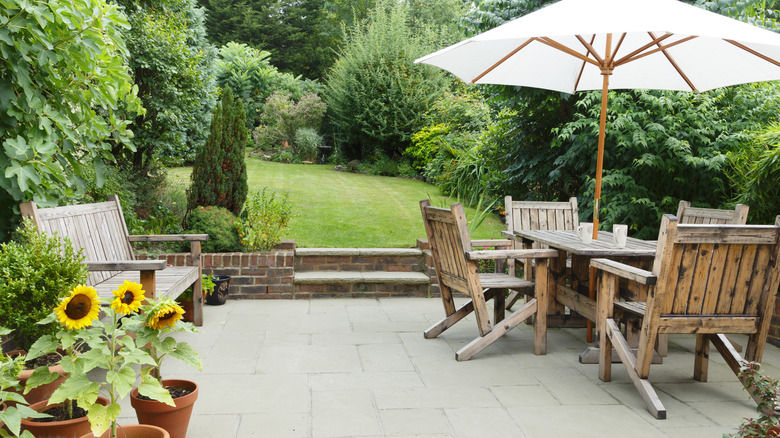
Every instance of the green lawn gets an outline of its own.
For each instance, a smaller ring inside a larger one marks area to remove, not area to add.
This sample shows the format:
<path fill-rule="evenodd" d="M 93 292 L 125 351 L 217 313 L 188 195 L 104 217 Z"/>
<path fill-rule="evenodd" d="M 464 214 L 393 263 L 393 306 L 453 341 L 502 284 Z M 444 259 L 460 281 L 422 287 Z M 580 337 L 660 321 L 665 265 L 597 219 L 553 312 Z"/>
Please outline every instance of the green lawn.
<path fill-rule="evenodd" d="M 286 238 L 294 238 L 300 247 L 414 247 L 417 238 L 426 237 L 418 204 L 420 200 L 430 197 L 434 206 L 447 206 L 456 201 L 440 195 L 437 187 L 416 180 L 375 176 L 333 171 L 331 165 L 299 165 L 268 162 L 256 159 L 247 159 L 248 179 L 250 194 L 265 187 L 290 192 L 290 199 L 297 208 L 299 215 L 291 221 Z M 490 215 L 473 234 L 472 238 L 500 238 L 500 232 L 505 227 L 495 215 Z M 169 178 L 188 181 L 192 168 L 170 168 Z M 466 214 L 470 223 L 476 216 L 475 210 L 468 208 Z"/>

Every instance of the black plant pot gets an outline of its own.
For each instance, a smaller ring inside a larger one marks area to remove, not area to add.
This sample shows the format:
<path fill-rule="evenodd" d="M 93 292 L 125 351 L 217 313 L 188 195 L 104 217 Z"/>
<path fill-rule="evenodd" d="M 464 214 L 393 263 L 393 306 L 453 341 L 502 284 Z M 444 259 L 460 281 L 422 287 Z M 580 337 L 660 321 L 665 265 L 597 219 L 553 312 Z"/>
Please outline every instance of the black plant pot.
<path fill-rule="evenodd" d="M 230 276 L 219 276 L 215 275 L 211 277 L 215 285 L 214 289 L 211 294 L 206 295 L 206 303 L 212 305 L 220 305 L 224 304 L 227 300 L 229 289 Z"/>

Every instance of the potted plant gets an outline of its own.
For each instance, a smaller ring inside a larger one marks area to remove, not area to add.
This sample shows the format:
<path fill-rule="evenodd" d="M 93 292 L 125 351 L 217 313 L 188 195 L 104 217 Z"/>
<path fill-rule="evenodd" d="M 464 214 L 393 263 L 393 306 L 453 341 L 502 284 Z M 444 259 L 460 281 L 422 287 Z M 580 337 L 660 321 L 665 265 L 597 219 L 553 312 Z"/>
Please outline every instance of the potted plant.
<path fill-rule="evenodd" d="M 40 336 L 53 334 L 59 329 L 54 321 L 47 324 L 38 324 L 39 321 L 51 313 L 51 309 L 76 285 L 85 281 L 88 276 L 81 251 L 75 251 L 68 241 L 38 233 L 32 222 L 26 219 L 16 233 L 14 241 L 0 244 L 0 294 L 3 298 L 0 302 L 0 319 L 11 332 L 11 338 L 19 351 L 10 354 L 23 355 Z M 34 392 L 27 389 L 26 382 L 33 374 L 33 367 L 40 374 L 46 371 L 55 371 L 62 375 L 62 370 L 57 364 L 60 356 L 55 353 L 50 356 L 51 361 L 30 362 L 30 369 L 23 370 L 19 375 L 26 401 L 30 404 L 47 399 L 65 377 L 52 376 L 47 385 L 38 384 Z"/>
<path fill-rule="evenodd" d="M 182 318 L 183 321 L 193 323 L 193 304 L 192 297 L 193 291 L 191 286 L 175 299 L 179 305 L 184 311 Z M 202 274 L 202 284 L 203 292 L 208 302 L 208 298 L 213 291 L 215 285 L 212 280 L 212 276 L 207 274 Z"/>
<path fill-rule="evenodd" d="M 0 430 L 0 436 L 6 436 L 10 432 L 10 436 L 26 438 L 36 438 L 31 432 L 21 430 L 21 417 L 46 417 L 46 414 L 41 414 L 29 408 L 23 396 L 19 394 L 20 383 L 17 378 L 19 372 L 23 367 L 23 363 L 24 358 L 20 356 L 15 358 L 8 356 L 2 356 L 0 359 L 0 407 L 0 427 L 6 430 Z M 6 335 L 12 331 L 10 329 L 0 328 L 0 335 Z"/>
<path fill-rule="evenodd" d="M 229 284 L 232 277 L 225 275 L 212 275 L 209 281 L 211 283 L 210 290 L 206 295 L 206 303 L 212 305 L 221 305 L 226 303 L 229 292 Z M 204 283 L 204 293 L 206 290 L 205 281 Z"/>
<path fill-rule="evenodd" d="M 163 359 L 168 356 L 176 358 L 199 370 L 203 367 L 198 353 L 187 343 L 177 341 L 170 335 L 175 332 L 195 332 L 192 324 L 181 321 L 184 310 L 171 298 L 164 298 L 157 301 L 149 300 L 149 304 L 142 307 L 143 318 L 135 318 L 128 322 L 128 328 L 137 333 L 137 343 L 145 346 L 155 362 L 142 370 L 142 375 L 157 379 L 164 388 L 168 390 L 173 398 L 174 406 L 167 405 L 142 394 L 139 387 L 131 391 L 131 404 L 135 409 L 140 424 L 152 424 L 167 430 L 172 438 L 185 438 L 194 403 L 198 396 L 198 385 L 193 381 L 177 379 L 163 379 L 161 373 Z"/>
<path fill-rule="evenodd" d="M 141 317 L 137 312 L 145 298 L 142 285 L 126 281 L 113 292 L 115 298 L 105 303 L 111 305 L 103 308 L 108 322 L 102 322 L 98 317 L 100 300 L 92 287 L 78 286 L 64 299 L 47 320 L 59 321 L 61 327 L 55 336 L 42 337 L 36 344 L 36 351 L 27 356 L 32 356 L 60 348 L 66 351 L 61 363 L 68 377 L 49 399 L 49 405 L 64 403 L 77 406 L 85 410 L 90 426 L 89 436 L 115 438 L 124 435 L 116 421 L 121 409 L 118 401 L 129 394 L 139 376 L 137 366 L 155 366 L 155 360 L 144 347 L 144 343 L 136 342 L 138 334 L 132 330 L 138 327 L 130 322 Z M 147 374 L 141 374 L 139 390 L 142 394 L 172 406 L 174 402 L 166 389 L 155 379 Z M 102 393 L 108 400 L 107 406 L 95 402 Z M 149 425 L 148 429 L 159 435 L 160 429 Z M 77 352 L 79 344 L 87 347 L 82 353 Z M 95 369 L 103 369 L 105 373 L 87 373 Z M 162 437 L 168 437 L 167 432 L 163 431 Z"/>

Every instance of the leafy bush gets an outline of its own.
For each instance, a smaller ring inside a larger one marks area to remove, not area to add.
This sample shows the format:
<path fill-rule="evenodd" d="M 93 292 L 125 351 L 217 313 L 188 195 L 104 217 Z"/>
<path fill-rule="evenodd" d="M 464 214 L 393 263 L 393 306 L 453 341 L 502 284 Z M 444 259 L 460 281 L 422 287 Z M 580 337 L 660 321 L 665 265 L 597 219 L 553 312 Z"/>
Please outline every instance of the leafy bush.
<path fill-rule="evenodd" d="M 294 155 L 291 151 L 287 150 L 282 150 L 275 152 L 271 153 L 270 161 L 274 162 L 300 164 L 302 161 L 300 157 L 296 155 Z"/>
<path fill-rule="evenodd" d="M 367 160 L 361 163 L 358 167 L 358 171 L 372 175 L 396 177 L 400 174 L 398 161 L 390 158 L 384 155 L 380 155 L 372 160 Z"/>
<path fill-rule="evenodd" d="M 737 194 L 735 199 L 736 203 L 744 203 L 750 207 L 751 223 L 774 223 L 776 215 L 780 213 L 780 123 L 774 123 L 754 136 L 751 142 L 729 154 L 731 165 L 729 176 Z"/>
<path fill-rule="evenodd" d="M 760 371 L 760 364 L 753 362 L 744 362 L 740 368 L 740 378 L 748 391 L 760 399 L 755 410 L 761 414 L 758 418 L 745 418 L 736 434 L 724 434 L 723 438 L 751 438 L 776 436 L 780 430 L 780 417 L 775 410 L 780 388 L 780 381 L 765 375 Z"/>
<path fill-rule="evenodd" d="M 298 129 L 303 128 L 309 128 L 318 129 L 326 110 L 326 105 L 317 94 L 308 92 L 303 94 L 297 102 L 288 92 L 275 92 L 266 100 L 264 111 L 261 118 L 261 125 L 257 127 L 253 133 L 253 137 L 257 146 L 263 148 L 278 147 L 287 141 L 295 153 L 301 154 L 295 142 L 295 136 Z"/>
<path fill-rule="evenodd" d="M 20 348 L 27 349 L 42 335 L 56 333 L 57 324 L 38 325 L 37 322 L 45 318 L 60 301 L 73 287 L 86 281 L 87 271 L 81 250 L 75 252 L 68 239 L 62 240 L 58 237 L 38 233 L 31 221 L 27 220 L 19 229 L 15 241 L 0 244 L 0 326 L 13 330 L 13 337 Z"/>
<path fill-rule="evenodd" d="M 241 99 L 234 99 L 231 88 L 226 88 L 223 92 L 222 101 L 216 108 L 213 115 L 210 134 L 207 143 L 198 152 L 191 176 L 192 182 L 188 198 L 188 209 L 193 209 L 198 206 L 217 206 L 226 208 L 237 215 L 245 201 L 248 189 L 245 156 L 245 149 L 248 139 L 248 132 L 245 126 L 245 111 Z"/>
<path fill-rule="evenodd" d="M 407 2 L 383 1 L 371 13 L 367 24 L 354 26 L 345 36 L 344 48 L 329 74 L 325 96 L 335 130 L 349 143 L 357 149 L 357 154 L 362 157 L 378 151 L 390 157 L 400 156 L 408 144 L 412 134 L 424 126 L 424 115 L 431 105 L 440 97 L 450 80 L 441 69 L 427 65 L 414 64 L 415 59 L 441 46 L 442 36 L 433 33 L 441 28 L 421 26 L 416 30 L 409 25 L 409 12 Z"/>
<path fill-rule="evenodd" d="M 309 161 L 316 161 L 317 159 L 319 148 L 323 142 L 323 138 L 314 128 L 304 127 L 297 130 L 295 134 L 295 143 L 298 155 L 300 155 L 302 159 Z"/>
<path fill-rule="evenodd" d="M 193 234 L 209 234 L 209 239 L 201 244 L 203 252 L 235 252 L 240 251 L 239 237 L 236 231 L 236 216 L 226 209 L 221 207 L 210 206 L 208 207 L 198 207 L 190 212 L 187 219 L 187 229 L 186 233 Z"/>
<path fill-rule="evenodd" d="M 245 204 L 240 218 L 237 222 L 238 233 L 241 240 L 241 244 L 250 251 L 270 251 L 281 239 L 287 227 L 289 221 L 296 216 L 294 205 L 289 200 L 289 193 L 286 192 L 283 196 L 277 198 L 277 192 L 266 187 L 251 196 Z"/>
<path fill-rule="evenodd" d="M 419 170 L 423 170 L 427 164 L 433 160 L 447 144 L 446 136 L 450 131 L 450 127 L 443 123 L 436 125 L 425 127 L 411 136 L 411 145 L 404 151 L 403 155 L 412 159 L 412 165 Z"/>

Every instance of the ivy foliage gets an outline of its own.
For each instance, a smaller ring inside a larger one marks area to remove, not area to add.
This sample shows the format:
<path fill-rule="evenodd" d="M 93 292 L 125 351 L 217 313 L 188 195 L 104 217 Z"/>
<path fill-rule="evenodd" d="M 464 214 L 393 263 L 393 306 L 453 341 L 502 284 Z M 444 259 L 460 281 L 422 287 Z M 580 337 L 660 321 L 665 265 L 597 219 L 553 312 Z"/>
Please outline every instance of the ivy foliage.
<path fill-rule="evenodd" d="M 100 181 L 106 163 L 114 161 L 113 151 L 129 148 L 132 134 L 128 127 L 133 116 L 144 112 L 127 65 L 128 52 L 120 33 L 128 28 L 127 18 L 116 6 L 103 0 L 42 0 L 34 2 L 21 2 L 14 0 L 0 0 L 0 141 L 2 145 L 0 155 L 0 199 L 13 204 L 33 199 L 41 205 L 51 206 L 63 199 L 80 197 L 84 190 L 83 176 L 86 168 L 94 168 Z M 0 239 L 5 237 L 11 222 L 11 209 L 5 209 L 0 220 Z"/>
<path fill-rule="evenodd" d="M 409 143 L 411 135 L 424 125 L 424 114 L 433 102 L 437 100 L 450 81 L 442 70 L 428 65 L 414 65 L 415 59 L 433 51 L 444 42 L 442 36 L 431 28 L 420 27 L 412 28 L 409 24 L 409 7 L 405 2 L 382 1 L 369 15 L 367 23 L 356 25 L 346 32 L 344 48 L 328 76 L 325 100 L 331 111 L 332 123 L 341 134 L 345 142 L 351 145 L 358 156 L 367 156 L 378 152 L 393 157 L 400 156 Z"/>
<path fill-rule="evenodd" d="M 245 147 L 248 141 L 249 135 L 245 125 L 245 111 L 241 99 L 235 99 L 231 88 L 226 88 L 223 92 L 221 101 L 215 109 L 212 118 L 209 138 L 205 145 L 198 152 L 191 176 L 192 183 L 188 197 L 188 210 L 192 210 L 199 206 L 207 207 L 212 206 L 222 207 L 237 215 L 241 210 L 246 198 L 248 189 L 245 156 Z"/>

